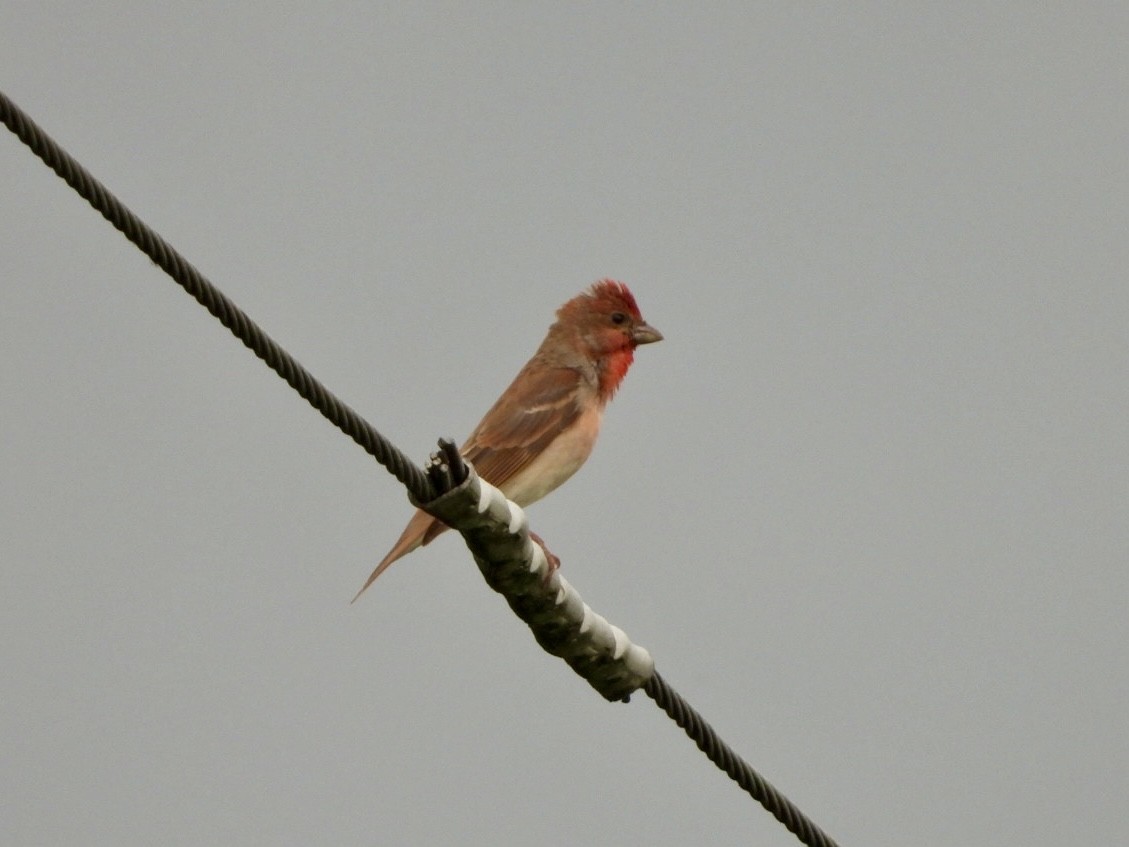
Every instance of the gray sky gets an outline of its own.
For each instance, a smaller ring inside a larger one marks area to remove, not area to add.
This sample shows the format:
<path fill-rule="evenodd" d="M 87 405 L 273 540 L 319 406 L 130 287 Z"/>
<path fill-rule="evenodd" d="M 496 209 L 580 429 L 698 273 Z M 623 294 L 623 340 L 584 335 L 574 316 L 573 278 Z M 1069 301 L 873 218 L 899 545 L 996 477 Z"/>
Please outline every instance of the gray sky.
<path fill-rule="evenodd" d="M 540 341 L 556 307 L 599 276 L 626 280 L 666 342 L 640 350 L 588 466 L 529 515 L 587 601 L 652 652 L 663 675 L 756 767 L 844 845 L 1094 844 L 1124 839 L 1129 788 L 1129 285 L 1129 9 L 1123 4 L 716 5 L 699 14 L 627 5 L 111 4 L 10 2 L 0 7 L 0 86 L 328 385 L 410 454 L 423 459 L 441 434 L 462 439 Z M 645 696 L 612 706 L 536 645 L 450 535 L 396 565 L 354 607 L 347 604 L 411 511 L 397 483 L 307 406 L 8 134 L 0 142 L 0 556 L 0 843 L 21 845 L 262 844 L 796 844 L 792 836 L 718 772 Z"/>

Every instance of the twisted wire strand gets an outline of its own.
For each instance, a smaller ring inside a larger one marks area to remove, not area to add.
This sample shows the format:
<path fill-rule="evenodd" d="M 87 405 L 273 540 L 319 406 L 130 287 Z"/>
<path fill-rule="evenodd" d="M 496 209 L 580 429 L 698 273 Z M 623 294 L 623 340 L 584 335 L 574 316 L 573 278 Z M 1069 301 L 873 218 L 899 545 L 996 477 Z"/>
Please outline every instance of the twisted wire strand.
<path fill-rule="evenodd" d="M 837 843 L 720 739 L 711 726 L 655 671 L 643 687 L 644 692 L 685 731 L 703 753 L 766 809 L 804 844 L 810 847 L 838 847 Z"/>
<path fill-rule="evenodd" d="M 403 484 L 419 502 L 426 502 L 434 496 L 429 480 L 422 470 L 356 412 L 334 395 L 177 251 L 142 221 L 60 146 L 4 93 L 0 90 L 0 120 L 49 167 L 88 202 L 108 221 L 180 285 L 319 412 L 379 462 Z"/>

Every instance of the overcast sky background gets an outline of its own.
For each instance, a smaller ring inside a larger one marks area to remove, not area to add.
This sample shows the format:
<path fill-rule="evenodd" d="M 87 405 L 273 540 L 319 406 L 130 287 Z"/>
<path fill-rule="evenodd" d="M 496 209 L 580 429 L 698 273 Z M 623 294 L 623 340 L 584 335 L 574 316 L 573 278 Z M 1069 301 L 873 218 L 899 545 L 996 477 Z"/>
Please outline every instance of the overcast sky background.
<path fill-rule="evenodd" d="M 1100 844 L 1126 837 L 1129 757 L 1129 8 L 1122 4 L 715 4 L 701 11 L 606 4 L 12 3 L 0 5 L 0 87 L 344 400 L 421 462 L 441 435 L 462 439 L 535 348 L 559 304 L 601 276 L 626 280 L 665 342 L 640 350 L 588 466 L 529 516 L 588 603 L 653 653 L 660 671 L 742 755 L 844 845 Z M 356 606 L 348 602 L 411 512 L 397 482 L 313 411 L 6 132 L 0 143 L 0 843 L 16 845 L 501 844 L 793 845 L 796 839 L 709 763 L 645 695 L 612 706 L 545 652 L 482 580 L 458 538 L 449 535 L 393 567 Z"/>

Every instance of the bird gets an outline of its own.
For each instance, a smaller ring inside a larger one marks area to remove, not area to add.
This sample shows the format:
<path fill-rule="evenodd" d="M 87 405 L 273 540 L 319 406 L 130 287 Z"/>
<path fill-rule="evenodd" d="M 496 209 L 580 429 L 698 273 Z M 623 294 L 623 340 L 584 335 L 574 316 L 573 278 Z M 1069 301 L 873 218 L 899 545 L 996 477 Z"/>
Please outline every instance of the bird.
<path fill-rule="evenodd" d="M 539 500 L 568 480 L 587 460 L 595 444 L 606 405 L 616 393 L 633 361 L 637 346 L 662 341 L 663 335 L 643 319 L 633 294 L 623 282 L 603 278 L 561 306 L 541 345 L 481 420 L 459 451 L 480 477 L 501 490 L 507 498 L 523 507 Z M 353 603 L 393 562 L 431 541 L 449 527 L 420 508 L 412 517 L 403 532 L 354 597 Z"/>

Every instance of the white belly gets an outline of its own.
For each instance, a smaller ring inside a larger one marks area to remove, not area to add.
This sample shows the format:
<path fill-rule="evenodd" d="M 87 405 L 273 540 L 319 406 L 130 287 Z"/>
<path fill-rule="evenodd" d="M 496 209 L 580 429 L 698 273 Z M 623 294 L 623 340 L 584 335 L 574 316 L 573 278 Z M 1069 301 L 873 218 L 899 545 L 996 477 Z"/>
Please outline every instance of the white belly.
<path fill-rule="evenodd" d="M 557 488 L 573 475 L 585 462 L 593 449 L 598 433 L 603 411 L 597 407 L 581 416 L 573 427 L 553 440 L 543 453 L 501 487 L 507 497 L 523 507 L 535 502 Z"/>

